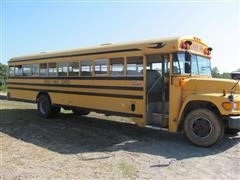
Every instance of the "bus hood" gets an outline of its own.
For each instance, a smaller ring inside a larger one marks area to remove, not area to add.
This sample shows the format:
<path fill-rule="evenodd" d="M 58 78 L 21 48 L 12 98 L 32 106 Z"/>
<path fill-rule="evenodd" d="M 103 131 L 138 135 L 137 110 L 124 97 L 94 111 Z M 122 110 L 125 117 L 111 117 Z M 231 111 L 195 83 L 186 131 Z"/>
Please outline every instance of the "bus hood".
<path fill-rule="evenodd" d="M 225 92 L 229 93 L 231 89 L 235 86 L 234 91 L 235 89 L 235 94 L 239 94 L 240 92 L 240 84 L 237 84 L 236 86 L 237 81 L 235 80 L 227 79 L 209 78 L 187 78 L 189 79 L 185 79 L 183 86 L 183 90 L 188 91 L 192 91 L 198 93 L 223 93 L 223 91 L 227 91 Z"/>

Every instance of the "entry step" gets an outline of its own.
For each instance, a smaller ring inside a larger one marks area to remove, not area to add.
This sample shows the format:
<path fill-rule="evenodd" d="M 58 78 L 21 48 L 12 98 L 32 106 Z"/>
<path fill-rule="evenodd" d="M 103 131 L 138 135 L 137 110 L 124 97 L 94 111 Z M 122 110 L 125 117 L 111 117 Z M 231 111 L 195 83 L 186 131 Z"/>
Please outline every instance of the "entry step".
<path fill-rule="evenodd" d="M 160 113 L 152 113 L 152 124 L 157 125 L 161 127 L 168 127 L 168 123 L 169 115 L 164 115 L 164 119 L 163 120 L 163 115 Z"/>

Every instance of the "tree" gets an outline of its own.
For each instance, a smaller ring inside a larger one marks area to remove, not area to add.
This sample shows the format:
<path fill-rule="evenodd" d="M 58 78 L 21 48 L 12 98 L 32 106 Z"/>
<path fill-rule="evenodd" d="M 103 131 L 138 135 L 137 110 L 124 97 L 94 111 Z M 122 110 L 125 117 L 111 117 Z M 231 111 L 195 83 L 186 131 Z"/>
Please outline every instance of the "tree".
<path fill-rule="evenodd" d="M 212 77 L 216 78 L 231 79 L 231 73 L 225 72 L 221 74 L 218 69 L 217 67 L 213 67 L 212 70 Z"/>
<path fill-rule="evenodd" d="M 231 79 L 231 74 L 226 72 L 225 71 L 222 75 L 222 78 L 227 79 Z"/>
<path fill-rule="evenodd" d="M 222 78 L 222 77 L 217 67 L 213 67 L 212 70 L 212 77 L 217 78 Z"/>
<path fill-rule="evenodd" d="M 5 91 L 6 89 L 6 82 L 7 76 L 8 66 L 0 63 L 0 90 L 1 90 Z"/>

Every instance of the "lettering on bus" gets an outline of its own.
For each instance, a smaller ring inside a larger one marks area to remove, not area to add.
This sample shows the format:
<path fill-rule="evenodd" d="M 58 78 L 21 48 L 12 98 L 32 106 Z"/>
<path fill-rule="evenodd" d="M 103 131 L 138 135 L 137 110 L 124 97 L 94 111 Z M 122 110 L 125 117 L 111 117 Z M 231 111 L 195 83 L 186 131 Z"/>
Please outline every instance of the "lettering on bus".
<path fill-rule="evenodd" d="M 192 46 L 191 44 L 190 49 L 197 52 L 201 52 L 202 53 L 204 49 L 204 46 L 196 43 L 192 43 Z"/>
<path fill-rule="evenodd" d="M 52 80 L 47 79 L 43 81 L 45 82 L 43 83 L 48 84 L 70 84 L 70 80 L 65 79 L 59 80 L 54 79 Z"/>
<path fill-rule="evenodd" d="M 58 80 L 54 80 L 56 79 L 52 80 L 46 79 L 44 81 L 45 84 L 58 84 Z"/>

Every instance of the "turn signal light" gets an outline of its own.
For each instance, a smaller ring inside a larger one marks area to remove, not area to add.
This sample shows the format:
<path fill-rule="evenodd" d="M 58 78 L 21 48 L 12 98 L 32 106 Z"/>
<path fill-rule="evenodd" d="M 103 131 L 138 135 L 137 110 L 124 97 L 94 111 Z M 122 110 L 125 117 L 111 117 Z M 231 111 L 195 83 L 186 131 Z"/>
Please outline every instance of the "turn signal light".
<path fill-rule="evenodd" d="M 182 79 L 179 79 L 179 86 L 183 86 L 185 83 L 184 78 L 180 78 Z"/>
<path fill-rule="evenodd" d="M 240 111 L 240 102 L 224 102 L 222 105 L 223 108 L 228 111 L 234 111 L 232 110 L 239 111 Z"/>

